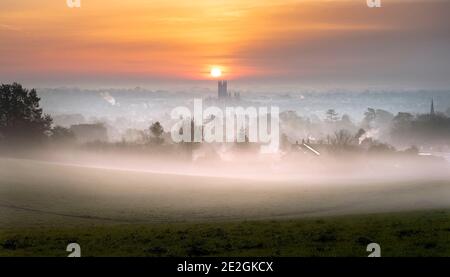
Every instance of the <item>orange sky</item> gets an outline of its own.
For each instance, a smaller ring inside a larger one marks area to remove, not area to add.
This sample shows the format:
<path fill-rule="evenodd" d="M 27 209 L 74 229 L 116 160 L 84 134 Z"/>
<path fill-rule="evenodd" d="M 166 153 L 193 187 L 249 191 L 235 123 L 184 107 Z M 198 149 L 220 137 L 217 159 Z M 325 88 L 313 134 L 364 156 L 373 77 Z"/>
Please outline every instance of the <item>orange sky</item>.
<path fill-rule="evenodd" d="M 63 0 L 1 0 L 0 7 L 0 72 L 7 79 L 61 79 L 80 80 L 98 77 L 115 78 L 184 79 L 188 80 L 207 79 L 211 66 L 220 66 L 228 79 L 262 78 L 315 79 L 322 76 L 338 79 L 347 79 L 361 66 L 375 68 L 360 78 L 370 77 L 375 72 L 378 79 L 384 75 L 379 68 L 387 67 L 402 71 L 399 62 L 408 60 L 423 49 L 411 50 L 411 57 L 405 55 L 400 41 L 391 36 L 396 31 L 406 35 L 406 43 L 422 37 L 432 28 L 431 40 L 448 31 L 448 27 L 441 26 L 447 13 L 439 12 L 440 8 L 418 5 L 411 7 L 389 4 L 378 10 L 369 9 L 363 0 L 335 1 L 217 0 L 193 0 L 189 1 L 161 0 L 152 1 L 138 0 L 81 0 L 82 7 L 78 9 L 69 9 Z M 380 64 L 379 58 L 368 58 L 363 50 L 368 45 L 373 45 L 372 37 L 377 37 L 380 45 L 390 45 L 388 56 L 396 57 L 392 63 Z M 448 41 L 440 41 L 441 51 L 448 50 Z M 408 32 L 419 29 L 415 35 Z M 409 22 L 409 18 L 414 18 L 414 22 Z"/>

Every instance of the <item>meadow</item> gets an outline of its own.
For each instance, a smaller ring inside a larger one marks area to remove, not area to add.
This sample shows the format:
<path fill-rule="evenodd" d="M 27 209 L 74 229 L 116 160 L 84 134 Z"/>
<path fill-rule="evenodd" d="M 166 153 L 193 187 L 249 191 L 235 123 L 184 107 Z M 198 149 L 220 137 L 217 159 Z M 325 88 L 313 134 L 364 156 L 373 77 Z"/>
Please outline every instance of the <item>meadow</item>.
<path fill-rule="evenodd" d="M 317 183 L 287 180 L 280 181 L 182 175 L 135 171 L 87 167 L 17 159 L 0 159 L 0 256 L 68 256 L 65 248 L 70 241 L 81 244 L 83 256 L 367 256 L 366 245 L 372 242 L 380 243 L 383 256 L 450 256 L 450 184 L 447 180 L 415 181 L 401 181 L 376 183 Z"/>
<path fill-rule="evenodd" d="M 70 254 L 64 250 L 69 243 L 76 242 L 81 245 L 81 255 L 85 257 L 122 257 L 126 256 L 141 257 L 185 257 L 208 256 L 237 257 L 241 256 L 254 257 L 363 257 L 370 255 L 366 250 L 368 243 L 377 242 L 381 247 L 381 255 L 395 257 L 450 256 L 450 211 L 446 210 L 432 211 L 332 217 L 289 220 L 250 221 L 202 223 L 140 224 L 133 224 L 72 227 L 56 227 L 10 229 L 0 234 L 0 256 L 26 256 L 63 257 Z"/>

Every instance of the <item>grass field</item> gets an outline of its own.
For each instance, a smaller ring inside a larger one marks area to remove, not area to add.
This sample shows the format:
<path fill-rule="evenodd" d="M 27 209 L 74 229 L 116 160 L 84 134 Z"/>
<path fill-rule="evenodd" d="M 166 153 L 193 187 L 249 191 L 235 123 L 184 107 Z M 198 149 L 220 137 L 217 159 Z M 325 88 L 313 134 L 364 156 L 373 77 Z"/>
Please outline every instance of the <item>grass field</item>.
<path fill-rule="evenodd" d="M 11 229 L 0 234 L 0 256 L 67 256 L 66 245 L 72 242 L 80 243 L 82 256 L 297 256 L 367 256 L 366 247 L 371 241 L 380 244 L 383 256 L 450 256 L 450 211 L 435 211 L 353 216 L 275 221 L 261 221 L 194 223 L 150 224 L 143 225 L 135 224 L 108 226 L 41 228 Z"/>
<path fill-rule="evenodd" d="M 93 168 L 14 159 L 0 159 L 0 256 L 67 256 L 65 249 L 70 241 L 81 244 L 83 256 L 367 256 L 366 247 L 369 242 L 380 243 L 383 256 L 450 256 L 450 184 L 448 180 L 377 182 L 312 183 L 301 180 L 259 180 L 152 173 L 148 172 Z"/>

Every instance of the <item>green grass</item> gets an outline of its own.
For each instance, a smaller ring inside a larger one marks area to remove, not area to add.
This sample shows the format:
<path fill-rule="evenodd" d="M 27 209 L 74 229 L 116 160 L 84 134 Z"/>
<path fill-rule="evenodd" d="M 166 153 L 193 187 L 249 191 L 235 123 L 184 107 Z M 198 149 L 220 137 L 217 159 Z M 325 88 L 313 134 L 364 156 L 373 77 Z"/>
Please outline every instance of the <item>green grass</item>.
<path fill-rule="evenodd" d="M 0 256 L 67 256 L 65 249 L 68 243 L 77 241 L 81 246 L 82 256 L 235 256 L 367 256 L 366 245 L 372 242 L 380 243 L 382 256 L 450 256 L 450 210 L 439 211 L 431 211 L 332 217 L 276 221 L 253 221 L 231 222 L 155 224 L 140 225 L 136 224 L 103 226 L 57 227 L 39 227 L 10 229 L 0 232 Z"/>

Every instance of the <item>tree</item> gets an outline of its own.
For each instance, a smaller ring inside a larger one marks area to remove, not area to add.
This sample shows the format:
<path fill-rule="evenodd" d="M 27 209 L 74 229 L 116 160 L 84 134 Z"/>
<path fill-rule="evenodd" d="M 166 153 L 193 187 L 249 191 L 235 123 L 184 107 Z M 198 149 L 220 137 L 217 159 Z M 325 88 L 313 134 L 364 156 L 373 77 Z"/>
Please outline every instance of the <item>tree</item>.
<path fill-rule="evenodd" d="M 338 120 L 338 113 L 333 109 L 328 109 L 326 113 L 326 117 L 329 122 L 334 122 Z"/>
<path fill-rule="evenodd" d="M 75 138 L 75 134 L 69 129 L 61 126 L 55 126 L 51 131 L 51 139 L 56 142 L 59 143 L 65 143 L 74 142 L 76 137 Z"/>
<path fill-rule="evenodd" d="M 376 125 L 381 126 L 385 125 L 389 125 L 394 118 L 394 115 L 388 111 L 381 109 L 376 109 L 375 114 L 375 121 Z"/>
<path fill-rule="evenodd" d="M 163 141 L 163 139 L 161 137 L 164 132 L 164 129 L 160 123 L 160 122 L 156 121 L 158 122 L 153 123 L 149 128 L 152 136 L 152 140 L 157 143 L 162 143 Z"/>
<path fill-rule="evenodd" d="M 363 127 L 369 129 L 372 127 L 372 123 L 375 121 L 376 117 L 376 113 L 375 109 L 371 108 L 368 108 L 366 112 L 364 114 L 365 116 L 363 122 Z"/>
<path fill-rule="evenodd" d="M 145 143 L 146 137 L 145 131 L 141 130 L 133 129 L 131 128 L 126 130 L 122 138 L 122 139 L 124 142 L 128 142 L 140 144 Z"/>
<path fill-rule="evenodd" d="M 394 118 L 393 120 L 395 124 L 409 124 L 414 120 L 414 116 L 412 114 L 404 112 L 399 112 Z"/>
<path fill-rule="evenodd" d="M 340 130 L 336 132 L 335 132 L 334 136 L 331 140 L 331 144 L 334 146 L 339 147 L 346 147 L 352 144 L 354 140 L 354 139 L 350 132 L 346 130 Z"/>
<path fill-rule="evenodd" d="M 366 134 L 366 131 L 364 129 L 360 128 L 355 135 L 355 139 L 359 141 L 359 142 L 363 142 L 362 141 Z"/>
<path fill-rule="evenodd" d="M 395 152 L 395 148 L 387 144 L 383 143 L 374 143 L 373 146 L 372 144 L 368 150 L 371 153 L 377 153 L 384 154 L 388 153 Z"/>
<path fill-rule="evenodd" d="M 341 123 L 345 125 L 352 125 L 352 122 L 349 115 L 345 114 L 341 117 Z"/>
<path fill-rule="evenodd" d="M 446 117 L 444 114 L 438 113 L 432 116 L 429 113 L 425 114 L 421 114 L 414 116 L 408 113 L 400 113 L 393 119 L 393 125 L 390 131 L 390 135 L 397 145 L 404 146 L 414 145 L 427 146 L 448 146 L 450 139 L 450 118 Z"/>
<path fill-rule="evenodd" d="M 27 90 L 17 83 L 11 84 L 2 84 L 0 87 L 0 136 L 4 141 L 17 143 L 26 142 L 39 142 L 50 135 L 52 119 L 49 115 L 43 114 L 43 112 L 39 105 L 40 98 L 38 97 L 35 89 Z"/>

